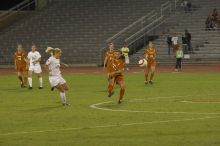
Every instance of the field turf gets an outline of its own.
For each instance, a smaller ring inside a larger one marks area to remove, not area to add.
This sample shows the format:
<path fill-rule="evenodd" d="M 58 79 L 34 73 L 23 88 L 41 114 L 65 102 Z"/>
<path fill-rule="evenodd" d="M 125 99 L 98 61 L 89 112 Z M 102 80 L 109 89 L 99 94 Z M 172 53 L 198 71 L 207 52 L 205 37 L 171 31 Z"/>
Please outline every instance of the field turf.
<path fill-rule="evenodd" d="M 143 78 L 143 73 L 128 73 L 125 78 L 126 84 L 126 88 L 125 101 L 120 105 L 117 104 L 117 98 L 119 94 L 119 87 L 115 85 L 115 93 L 112 98 L 108 98 L 106 89 L 107 85 L 106 75 L 97 73 L 98 74 L 65 74 L 64 77 L 67 81 L 70 87 L 66 95 L 71 106 L 65 107 L 61 105 L 58 91 L 50 91 L 50 87 L 48 82 L 48 78 L 45 74 L 44 79 L 45 86 L 43 90 L 37 89 L 37 80 L 35 75 L 33 79 L 33 90 L 23 89 L 19 87 L 17 78 L 13 75 L 5 75 L 0 77 L 0 146 L 14 145 L 23 146 L 220 146 L 220 90 L 219 85 L 220 77 L 219 73 L 158 73 L 155 77 L 155 83 L 152 85 L 144 85 Z"/>

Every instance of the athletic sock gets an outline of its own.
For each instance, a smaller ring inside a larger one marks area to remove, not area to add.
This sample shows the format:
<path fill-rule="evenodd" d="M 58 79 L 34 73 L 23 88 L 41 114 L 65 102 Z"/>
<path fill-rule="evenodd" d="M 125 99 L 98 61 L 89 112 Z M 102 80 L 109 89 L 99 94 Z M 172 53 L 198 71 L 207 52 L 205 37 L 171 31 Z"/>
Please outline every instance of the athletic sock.
<path fill-rule="evenodd" d="M 23 82 L 26 86 L 27 82 L 27 77 L 23 77 Z"/>
<path fill-rule="evenodd" d="M 68 103 L 67 102 L 65 94 L 65 92 L 60 92 L 61 102 L 64 104 Z"/>
<path fill-rule="evenodd" d="M 152 82 L 154 75 L 154 73 L 151 73 L 150 79 Z"/>
<path fill-rule="evenodd" d="M 23 84 L 23 81 L 22 76 L 18 76 L 18 78 Z"/>
<path fill-rule="evenodd" d="M 120 92 L 120 99 L 118 100 L 122 100 L 125 92 L 125 89 L 121 89 Z"/>
<path fill-rule="evenodd" d="M 32 87 L 32 78 L 30 77 L 28 77 L 29 87 Z"/>
<path fill-rule="evenodd" d="M 108 87 L 108 92 L 111 93 L 113 89 L 113 85 L 109 84 Z"/>
<path fill-rule="evenodd" d="M 43 80 L 41 76 L 39 79 L 40 88 L 41 87 L 43 87 Z"/>
<path fill-rule="evenodd" d="M 145 74 L 145 81 L 148 81 L 148 74 Z"/>

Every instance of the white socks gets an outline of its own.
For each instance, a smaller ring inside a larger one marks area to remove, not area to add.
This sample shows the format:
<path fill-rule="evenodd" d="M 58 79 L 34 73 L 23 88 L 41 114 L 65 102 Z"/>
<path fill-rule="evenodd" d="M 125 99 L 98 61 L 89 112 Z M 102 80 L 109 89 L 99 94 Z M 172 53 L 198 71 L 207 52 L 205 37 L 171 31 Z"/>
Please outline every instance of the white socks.
<path fill-rule="evenodd" d="M 60 92 L 61 101 L 63 104 L 67 104 L 66 95 L 65 97 L 65 92 Z"/>
<path fill-rule="evenodd" d="M 39 79 L 39 82 L 40 86 L 38 87 L 43 87 L 43 80 L 41 76 Z"/>
<path fill-rule="evenodd" d="M 32 79 L 33 78 L 29 77 L 28 78 L 29 87 L 32 87 Z"/>
<path fill-rule="evenodd" d="M 39 87 L 43 87 L 43 80 L 41 76 L 39 79 Z M 32 87 L 32 77 L 28 77 L 29 88 L 30 87 Z"/>

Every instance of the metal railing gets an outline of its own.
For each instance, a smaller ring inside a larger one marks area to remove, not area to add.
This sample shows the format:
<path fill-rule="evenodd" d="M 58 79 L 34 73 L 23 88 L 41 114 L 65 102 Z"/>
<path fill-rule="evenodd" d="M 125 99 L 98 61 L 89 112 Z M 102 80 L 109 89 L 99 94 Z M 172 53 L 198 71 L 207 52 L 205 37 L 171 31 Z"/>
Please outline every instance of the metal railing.
<path fill-rule="evenodd" d="M 157 28 L 162 24 L 165 22 L 165 18 L 166 18 L 168 13 L 169 15 L 173 9 L 175 10 L 177 9 L 177 5 L 179 5 L 180 0 L 170 0 L 172 1 L 168 1 L 162 4 L 161 5 L 158 10 L 154 10 L 150 12 L 144 16 L 140 18 L 136 21 L 126 27 L 111 37 L 106 40 L 106 43 L 113 41 L 113 42 L 120 39 L 121 42 L 126 42 L 128 45 L 129 46 L 131 45 L 143 37 L 148 33 L 149 33 Z M 139 28 L 140 29 L 138 30 L 137 30 L 128 36 L 127 35 L 127 38 L 125 34 L 132 29 L 135 29 L 135 27 Z M 103 60 L 103 54 L 107 49 L 108 48 L 105 47 L 101 48 L 100 52 L 102 60 Z M 125 38 L 119 38 L 123 36 L 123 34 Z M 142 25 L 141 29 L 140 27 L 140 25 Z M 175 7 L 172 7 L 173 6 Z"/>
<path fill-rule="evenodd" d="M 140 33 L 142 33 L 144 32 L 145 35 L 146 31 L 148 32 L 153 29 L 150 28 L 154 28 L 155 30 L 155 25 L 158 25 L 155 23 L 162 21 L 164 17 L 162 14 L 159 18 L 157 18 L 149 24 L 134 34 L 129 37 L 125 39 L 125 43 L 126 42 L 129 44 L 133 43 L 135 41 L 139 38 L 142 37 L 143 34 Z M 135 39 L 133 42 L 132 39 L 133 39 L 135 38 Z M 142 35 L 138 36 L 140 34 L 141 34 Z M 136 37 L 137 36 L 137 39 Z"/>
<path fill-rule="evenodd" d="M 169 1 L 165 2 L 165 3 L 161 5 L 160 9 L 161 15 L 162 16 L 164 11 L 168 9 L 169 9 L 169 11 L 170 13 L 172 9 L 172 5 L 170 1 Z"/>
<path fill-rule="evenodd" d="M 136 21 L 126 27 L 114 35 L 112 37 L 108 38 L 106 42 L 110 42 L 117 38 L 122 34 L 126 32 L 128 30 L 135 26 L 136 24 L 141 23 L 145 20 L 143 19 L 145 19 L 149 16 L 150 16 L 157 11 L 153 10 L 151 12 L 144 16 L 140 18 Z"/>
<path fill-rule="evenodd" d="M 177 9 L 177 5 L 179 5 L 179 2 L 182 0 L 175 0 L 174 3 L 174 9 L 176 10 Z"/>
<path fill-rule="evenodd" d="M 148 33 L 153 30 L 160 26 L 162 23 L 159 22 L 164 22 L 163 19 L 165 18 L 167 11 L 170 15 L 172 8 L 172 3 L 170 1 L 166 1 L 168 2 L 163 3 L 160 8 L 160 15 L 156 13 L 152 16 L 155 16 L 155 20 L 154 18 L 153 21 L 152 21 L 147 25 L 129 37 L 125 39 L 125 43 L 126 42 L 129 44 L 131 44 L 137 40 L 142 37 L 147 33 Z"/>
<path fill-rule="evenodd" d="M 26 8 L 27 8 L 31 5 L 35 3 L 35 0 L 26 0 L 22 2 L 13 7 L 8 10 L 3 12 L 3 13 L 0 14 L 0 22 L 6 19 L 12 15 L 21 11 L 25 9 Z"/>

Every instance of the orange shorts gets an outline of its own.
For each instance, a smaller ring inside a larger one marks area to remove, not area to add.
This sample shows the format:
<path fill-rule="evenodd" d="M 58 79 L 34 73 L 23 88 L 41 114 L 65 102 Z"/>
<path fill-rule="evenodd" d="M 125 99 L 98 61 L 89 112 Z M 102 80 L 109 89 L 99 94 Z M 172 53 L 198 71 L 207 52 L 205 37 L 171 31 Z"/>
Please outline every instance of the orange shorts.
<path fill-rule="evenodd" d="M 118 84 L 120 84 L 118 83 L 124 81 L 124 79 L 123 75 L 119 75 L 115 76 L 115 83 Z"/>
<path fill-rule="evenodd" d="M 156 67 L 156 61 L 152 61 L 154 62 L 148 62 L 147 67 L 147 68 Z"/>
<path fill-rule="evenodd" d="M 27 70 L 26 66 L 22 66 L 24 65 L 20 66 L 17 66 L 16 71 L 19 72 L 23 72 L 27 71 Z"/>

